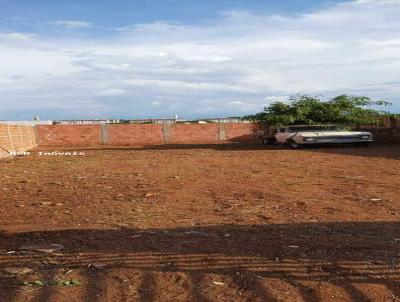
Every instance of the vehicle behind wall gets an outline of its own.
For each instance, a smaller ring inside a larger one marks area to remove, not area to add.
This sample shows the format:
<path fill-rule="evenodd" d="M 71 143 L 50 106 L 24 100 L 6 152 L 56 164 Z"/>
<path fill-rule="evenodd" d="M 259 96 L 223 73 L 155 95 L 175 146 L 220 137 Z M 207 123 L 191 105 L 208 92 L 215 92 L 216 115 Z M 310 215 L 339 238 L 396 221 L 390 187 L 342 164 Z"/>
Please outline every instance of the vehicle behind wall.
<path fill-rule="evenodd" d="M 274 132 L 270 130 L 258 134 L 261 139 L 263 144 L 284 144 L 295 149 L 306 146 L 327 145 L 341 145 L 348 144 L 346 145 L 369 146 L 373 141 L 373 135 L 369 132 L 353 131 L 347 130 L 344 126 L 336 125 L 294 125 L 290 126 L 276 128 Z"/>

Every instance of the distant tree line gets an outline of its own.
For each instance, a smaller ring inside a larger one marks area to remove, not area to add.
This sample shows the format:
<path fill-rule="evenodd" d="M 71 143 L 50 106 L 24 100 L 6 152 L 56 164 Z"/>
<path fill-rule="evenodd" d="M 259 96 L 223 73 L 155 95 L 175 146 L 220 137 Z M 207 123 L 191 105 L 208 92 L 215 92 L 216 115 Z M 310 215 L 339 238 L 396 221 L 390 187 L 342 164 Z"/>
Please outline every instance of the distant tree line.
<path fill-rule="evenodd" d="M 367 107 L 387 106 L 391 103 L 382 100 L 374 101 L 368 97 L 362 96 L 358 96 L 340 95 L 326 101 L 323 100 L 319 97 L 314 97 L 306 95 L 297 95 L 289 99 L 289 102 L 275 102 L 264 108 L 264 111 L 256 114 L 243 117 L 244 120 L 259 121 L 263 121 L 271 125 L 284 125 L 303 124 L 308 125 L 333 123 L 347 125 L 360 125 L 375 124 L 383 116 L 390 115 L 385 111 L 373 109 Z"/>

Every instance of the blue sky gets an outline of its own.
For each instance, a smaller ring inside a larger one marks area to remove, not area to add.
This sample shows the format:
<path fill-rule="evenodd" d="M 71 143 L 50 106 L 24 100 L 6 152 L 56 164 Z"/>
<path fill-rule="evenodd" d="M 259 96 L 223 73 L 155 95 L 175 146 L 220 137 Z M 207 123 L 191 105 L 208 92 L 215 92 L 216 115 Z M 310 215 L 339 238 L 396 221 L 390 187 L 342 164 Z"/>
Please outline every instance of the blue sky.
<path fill-rule="evenodd" d="M 1 0 L 0 5 L 2 9 L 0 13 L 1 19 L 1 27 L 13 30 L 28 30 L 35 29 L 45 32 L 49 29 L 43 26 L 49 19 L 58 20 L 83 20 L 106 27 L 116 27 L 129 25 L 137 23 L 148 23 L 160 20 L 189 23 L 203 22 L 208 19 L 217 19 L 222 12 L 234 10 L 268 14 L 293 14 L 310 11 L 345 1 L 305 0 L 292 0 L 288 1 L 276 0 L 219 0 L 215 1 L 207 0 L 203 1 L 193 0 L 118 0 L 111 1 L 91 0 L 70 0 L 64 1 L 42 0 Z"/>
<path fill-rule="evenodd" d="M 36 114 L 43 119 L 120 117 L 124 118 L 184 116 L 189 118 L 248 114 L 262 110 L 263 106 L 277 100 L 285 100 L 293 94 L 303 93 L 328 97 L 343 93 L 387 99 L 394 104 L 390 110 L 400 112 L 400 41 L 398 35 L 400 28 L 400 0 L 364 0 L 342 1 L 293 0 L 289 1 L 259 0 L 180 1 L 176 0 L 100 1 L 0 0 L 0 119 L 30 119 Z"/>

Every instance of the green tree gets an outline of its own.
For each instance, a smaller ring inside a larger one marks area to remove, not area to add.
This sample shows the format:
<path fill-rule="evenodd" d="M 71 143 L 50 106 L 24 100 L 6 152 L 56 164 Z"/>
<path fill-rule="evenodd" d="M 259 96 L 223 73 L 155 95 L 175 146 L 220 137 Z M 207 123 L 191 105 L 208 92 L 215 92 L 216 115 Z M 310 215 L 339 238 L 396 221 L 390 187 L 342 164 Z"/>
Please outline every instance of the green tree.
<path fill-rule="evenodd" d="M 391 104 L 385 101 L 374 101 L 367 97 L 363 96 L 357 96 L 339 95 L 327 101 L 323 101 L 318 97 L 313 97 L 306 95 L 299 95 L 290 98 L 288 103 L 280 102 L 275 102 L 264 108 L 264 111 L 253 115 L 245 116 L 243 119 L 255 121 L 264 121 L 272 125 L 280 125 L 303 124 L 310 125 L 315 124 L 338 123 L 338 124 L 351 125 L 373 124 L 377 122 L 380 116 L 388 114 L 386 112 L 369 108 L 371 106 L 386 106 Z"/>

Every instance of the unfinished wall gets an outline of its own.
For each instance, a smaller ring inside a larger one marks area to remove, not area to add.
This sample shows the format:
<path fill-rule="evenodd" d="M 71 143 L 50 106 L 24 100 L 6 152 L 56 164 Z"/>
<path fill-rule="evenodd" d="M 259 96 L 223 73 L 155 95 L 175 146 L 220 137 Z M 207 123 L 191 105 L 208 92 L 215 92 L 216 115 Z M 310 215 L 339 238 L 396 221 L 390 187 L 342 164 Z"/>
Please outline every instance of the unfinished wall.
<path fill-rule="evenodd" d="M 9 152 L 23 152 L 29 150 L 37 145 L 35 130 L 33 126 L 20 125 L 16 125 L 0 124 L 0 146 L 3 148 L 0 148 L 0 158 L 4 157 L 9 156 Z M 4 151 L 4 149 L 8 151 Z"/>
<path fill-rule="evenodd" d="M 362 127 L 364 128 L 360 128 L 360 130 L 367 131 L 373 133 L 375 143 L 380 144 L 400 144 L 400 127 L 392 127 L 388 128 L 378 127 Z"/>
<path fill-rule="evenodd" d="M 400 116 L 385 116 L 380 118 L 376 125 L 368 125 L 360 126 L 356 127 L 357 130 L 368 131 L 373 133 L 375 141 L 375 143 L 380 144 L 400 144 Z"/>
<path fill-rule="evenodd" d="M 97 145 L 102 143 L 101 136 L 101 125 L 38 125 L 37 128 L 38 140 L 40 145 L 54 146 L 73 145 Z"/>
<path fill-rule="evenodd" d="M 176 124 L 171 126 L 167 140 L 170 143 L 214 143 L 219 140 L 218 131 L 218 124 Z"/>
<path fill-rule="evenodd" d="M 251 123 L 243 124 L 231 123 L 233 124 L 222 124 L 220 125 L 224 127 L 226 139 L 233 142 L 251 142 L 255 140 L 254 135 L 254 131 L 260 129 L 260 125 Z"/>
<path fill-rule="evenodd" d="M 159 144 L 163 143 L 162 129 L 162 125 L 156 124 L 110 124 L 106 125 L 103 125 L 103 128 L 108 127 L 108 140 L 102 142 L 116 145 L 138 145 Z M 107 131 L 103 131 L 104 135 Z"/>
<path fill-rule="evenodd" d="M 228 123 L 224 124 L 213 123 L 211 124 L 105 124 L 81 125 L 42 125 L 36 126 L 40 145 L 51 146 L 97 145 L 101 144 L 124 145 L 153 145 L 166 143 L 175 144 L 198 144 L 232 142 L 254 142 L 258 141 L 254 136 L 254 131 L 260 129 L 260 125 L 256 123 Z M 374 135 L 377 144 L 387 144 L 400 143 L 400 125 L 392 125 L 364 126 L 359 128 L 359 130 L 371 131 Z M 0 144 L 2 139 L 6 138 L 4 130 L 0 134 Z M 15 130 L 12 130 L 13 133 L 19 133 Z M 19 140 L 16 136 L 15 140 Z"/>
<path fill-rule="evenodd" d="M 152 124 L 124 124 L 80 125 L 43 125 L 37 126 L 37 131 L 39 138 L 39 144 L 49 146 L 82 145 L 96 145 L 101 144 L 124 145 L 153 145 L 167 143 L 175 144 L 184 143 L 199 143 L 237 142 L 244 141 L 242 142 L 254 141 L 253 133 L 255 128 L 259 128 L 257 124 L 245 123 L 239 123 L 235 124 L 174 124 L 170 125 Z"/>

